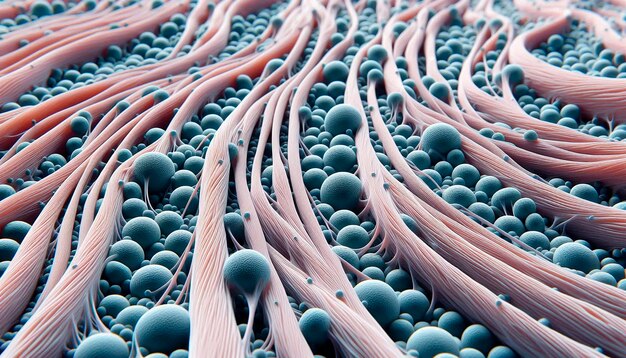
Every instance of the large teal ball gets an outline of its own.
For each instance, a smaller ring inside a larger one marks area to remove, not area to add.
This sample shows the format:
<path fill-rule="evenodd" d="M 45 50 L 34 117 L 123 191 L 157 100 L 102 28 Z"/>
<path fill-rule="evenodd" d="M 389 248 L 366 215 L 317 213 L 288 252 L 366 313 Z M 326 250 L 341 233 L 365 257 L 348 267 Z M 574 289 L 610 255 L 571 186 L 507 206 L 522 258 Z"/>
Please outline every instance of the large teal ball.
<path fill-rule="evenodd" d="M 600 269 L 600 263 L 598 257 L 592 250 L 581 244 L 574 242 L 570 242 L 559 246 L 554 252 L 553 261 L 555 263 L 568 268 L 581 271 L 585 273 L 588 273 L 594 269 Z"/>
<path fill-rule="evenodd" d="M 326 115 L 324 121 L 325 129 L 333 135 L 345 134 L 349 130 L 354 133 L 361 126 L 361 113 L 355 108 L 346 104 L 338 104 L 331 108 Z"/>
<path fill-rule="evenodd" d="M 398 298 L 400 305 L 400 312 L 410 314 L 413 318 L 415 322 L 420 321 L 425 319 L 427 312 L 430 306 L 430 302 L 424 293 L 416 290 L 406 290 L 401 292 Z"/>
<path fill-rule="evenodd" d="M 323 343 L 327 340 L 331 325 L 331 319 L 327 312 L 318 308 L 310 308 L 304 312 L 299 321 L 299 327 L 308 343 L 315 345 L 319 345 Z"/>
<path fill-rule="evenodd" d="M 341 245 L 354 249 L 359 249 L 363 247 L 369 243 L 370 239 L 368 232 L 360 226 L 356 225 L 348 225 L 340 230 L 337 235 L 337 242 Z"/>
<path fill-rule="evenodd" d="M 398 317 L 400 310 L 400 305 L 395 292 L 389 285 L 384 282 L 376 280 L 368 280 L 360 283 L 355 286 L 355 291 L 360 300 L 362 301 L 368 311 L 381 326 L 386 326 Z"/>
<path fill-rule="evenodd" d="M 253 294 L 257 289 L 262 290 L 269 283 L 271 272 L 269 263 L 265 256 L 254 250 L 242 249 L 230 255 L 225 262 L 223 272 L 225 279 L 228 284 L 237 288 L 245 294 Z"/>
<path fill-rule="evenodd" d="M 117 323 L 134 328 L 139 319 L 149 310 L 147 307 L 140 305 L 135 305 L 124 308 L 115 318 Z"/>
<path fill-rule="evenodd" d="M 19 248 L 19 243 L 14 240 L 10 239 L 0 239 L 0 262 L 4 261 L 8 261 L 12 260 L 12 259 Z"/>
<path fill-rule="evenodd" d="M 324 181 L 320 189 L 320 197 L 321 201 L 330 205 L 336 210 L 347 209 L 355 209 L 358 205 L 362 188 L 362 184 L 358 177 L 350 173 L 342 172 L 331 174 L 325 181 Z"/>
<path fill-rule="evenodd" d="M 131 240 L 122 240 L 113 244 L 110 248 L 109 253 L 109 257 L 116 261 L 120 262 L 127 266 L 130 270 L 135 270 L 139 268 L 145 257 L 144 249 L 136 242 Z"/>
<path fill-rule="evenodd" d="M 457 129 L 445 123 L 436 123 L 426 128 L 423 132 L 421 138 L 422 149 L 428 153 L 428 152 L 432 150 L 442 155 L 445 155 L 452 150 L 461 148 L 461 136 Z"/>
<path fill-rule="evenodd" d="M 79 344 L 74 354 L 74 358 L 129 358 L 129 350 L 125 341 L 117 335 L 110 333 L 98 333 L 88 337 Z"/>
<path fill-rule="evenodd" d="M 168 269 L 160 265 L 150 264 L 143 267 L 136 271 L 133 275 L 130 282 L 130 290 L 133 296 L 140 298 L 149 297 L 149 294 L 145 291 L 149 291 L 153 292 L 158 290 L 164 286 L 172 279 L 173 275 Z"/>
<path fill-rule="evenodd" d="M 168 354 L 178 349 L 186 349 L 188 345 L 190 330 L 190 319 L 189 312 L 179 305 L 167 304 L 155 307 L 143 314 L 137 323 L 135 329 L 136 338 L 140 346 L 145 348 L 152 353 L 156 352 Z"/>
<path fill-rule="evenodd" d="M 175 168 L 174 164 L 170 158 L 162 153 L 151 152 L 149 153 L 145 153 L 138 157 L 134 164 L 134 176 L 136 181 L 143 185 L 143 184 L 147 183 L 150 192 L 159 192 L 165 189 L 169 185 L 171 178 L 175 172 Z"/>
<path fill-rule="evenodd" d="M 160 228 L 156 221 L 146 217 L 137 217 L 127 222 L 122 229 L 122 237 L 129 237 L 143 247 L 146 248 L 159 241 L 161 234 Z"/>
<path fill-rule="evenodd" d="M 465 329 L 462 335 L 461 340 L 461 346 L 464 348 L 474 348 L 480 351 L 484 354 L 487 354 L 493 347 L 496 342 L 496 340 L 492 333 L 484 326 L 480 324 L 473 324 Z"/>
<path fill-rule="evenodd" d="M 437 327 L 424 327 L 419 329 L 411 335 L 407 342 L 406 346 L 407 350 L 417 350 L 420 358 L 432 358 L 438 354 L 443 353 L 451 353 L 457 355 L 459 354 L 460 349 L 459 345 L 453 336 L 445 330 Z"/>

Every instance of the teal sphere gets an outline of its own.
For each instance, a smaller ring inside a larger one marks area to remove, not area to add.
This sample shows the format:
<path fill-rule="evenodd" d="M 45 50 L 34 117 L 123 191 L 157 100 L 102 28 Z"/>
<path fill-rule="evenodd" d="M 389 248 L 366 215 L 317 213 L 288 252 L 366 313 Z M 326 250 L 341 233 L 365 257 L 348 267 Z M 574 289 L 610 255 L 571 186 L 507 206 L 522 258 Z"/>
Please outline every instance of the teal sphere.
<path fill-rule="evenodd" d="M 194 188 L 187 186 L 182 186 L 177 188 L 171 193 L 170 198 L 170 204 L 176 206 L 181 213 L 187 208 L 185 212 L 187 214 L 192 214 L 196 212 L 198 208 L 199 202 L 198 195 L 194 192 Z"/>
<path fill-rule="evenodd" d="M 346 227 L 350 225 L 360 225 L 360 220 L 358 216 L 354 212 L 347 210 L 338 210 L 331 215 L 329 221 L 337 230 L 341 230 Z"/>
<path fill-rule="evenodd" d="M 345 134 L 349 130 L 353 133 L 361 126 L 361 113 L 355 108 L 346 104 L 338 104 L 331 108 L 326 115 L 324 121 L 325 129 L 333 135 Z"/>
<path fill-rule="evenodd" d="M 25 222 L 21 221 L 13 221 L 6 224 L 1 233 L 1 237 L 15 240 L 19 243 L 25 238 L 31 227 L 31 225 Z"/>
<path fill-rule="evenodd" d="M 127 266 L 131 270 L 135 270 L 139 268 L 145 257 L 144 251 L 142 247 L 134 241 L 130 240 L 122 240 L 113 244 L 110 248 L 109 252 L 109 256 L 114 260 L 122 263 Z"/>
<path fill-rule="evenodd" d="M 461 340 L 461 346 L 464 348 L 474 348 L 480 351 L 484 354 L 486 354 L 492 349 L 496 342 L 496 339 L 490 331 L 484 326 L 480 324 L 473 324 L 465 329 L 462 335 Z"/>
<path fill-rule="evenodd" d="M 120 295 L 110 295 L 103 298 L 100 303 L 100 306 L 106 308 L 106 314 L 115 318 L 119 315 L 119 313 L 125 309 L 130 306 L 129 301 L 124 297 Z"/>
<path fill-rule="evenodd" d="M 190 330 L 190 319 L 189 312 L 180 306 L 171 304 L 165 304 L 153 308 L 141 316 L 136 325 L 135 330 L 136 339 L 141 347 L 145 348 L 152 353 L 161 353 L 168 354 L 179 349 L 186 349 L 188 345 Z"/>
<path fill-rule="evenodd" d="M 310 308 L 304 312 L 299 321 L 299 327 L 308 343 L 315 345 L 323 344 L 328 339 L 328 335 L 331 327 L 331 319 L 327 312 L 318 308 Z"/>
<path fill-rule="evenodd" d="M 355 291 L 360 300 L 362 301 L 368 311 L 381 326 L 385 327 L 398 317 L 400 310 L 400 305 L 397 297 L 393 289 L 386 283 L 376 280 L 368 280 L 360 283 L 355 286 Z"/>
<path fill-rule="evenodd" d="M 351 171 L 354 165 L 356 165 L 357 161 L 356 153 L 352 149 L 347 146 L 343 145 L 336 145 L 329 148 L 323 155 L 324 165 L 331 167 L 338 172 L 346 172 Z"/>
<path fill-rule="evenodd" d="M 159 241 L 161 234 L 160 226 L 152 219 L 145 217 L 138 217 L 128 221 L 122 230 L 122 237 L 129 237 L 143 247 L 146 248 Z"/>
<path fill-rule="evenodd" d="M 426 128 L 423 132 L 421 138 L 422 149 L 428 153 L 432 150 L 442 155 L 445 155 L 453 149 L 461 149 L 461 136 L 457 129 L 445 123 L 436 123 Z"/>
<path fill-rule="evenodd" d="M 14 240 L 10 239 L 0 239 L 0 262 L 4 261 L 8 261 L 12 260 L 12 259 L 18 250 L 19 248 L 19 243 Z"/>
<path fill-rule="evenodd" d="M 587 273 L 595 269 L 600 269 L 600 263 L 596 254 L 589 248 L 581 244 L 574 242 L 570 242 L 561 245 L 554 251 L 553 262 L 561 266 Z"/>
<path fill-rule="evenodd" d="M 235 287 L 244 293 L 249 295 L 253 294 L 259 290 L 259 293 L 269 283 L 271 272 L 269 263 L 264 255 L 254 250 L 242 249 L 230 255 L 225 262 L 223 272 L 226 282 L 231 286 Z"/>
<path fill-rule="evenodd" d="M 471 205 L 476 202 L 476 198 L 474 194 L 470 189 L 465 186 L 459 185 L 453 185 L 448 188 L 443 190 L 442 197 L 444 200 L 450 204 L 458 204 L 468 209 Z"/>
<path fill-rule="evenodd" d="M 169 184 L 172 177 L 175 173 L 175 169 L 174 164 L 170 158 L 162 153 L 151 152 L 149 153 L 145 153 L 138 157 L 134 164 L 134 177 L 137 182 L 142 185 L 147 183 L 149 191 L 152 192 L 157 193 L 164 190 Z"/>
<path fill-rule="evenodd" d="M 74 358 L 128 358 L 130 353 L 126 343 L 120 336 L 110 333 L 98 333 L 88 337 L 79 344 L 74 354 Z"/>
<path fill-rule="evenodd" d="M 321 201 L 330 205 L 336 210 L 349 209 L 353 209 L 357 207 L 359 202 L 362 188 L 362 184 L 358 177 L 350 173 L 342 172 L 331 174 L 326 180 L 325 180 L 320 189 L 320 197 Z"/>
<path fill-rule="evenodd" d="M 401 292 L 398 298 L 400 305 L 400 312 L 410 314 L 416 322 L 424 320 L 426 318 L 426 314 L 430 306 L 430 302 L 424 293 L 416 290 L 406 290 Z"/>
<path fill-rule="evenodd" d="M 130 282 L 130 290 L 133 296 L 140 298 L 150 297 L 150 293 L 159 290 L 169 282 L 173 278 L 173 274 L 166 268 L 160 265 L 150 264 L 137 270 L 133 275 Z"/>
<path fill-rule="evenodd" d="M 160 231 L 163 235 L 167 236 L 173 232 L 181 228 L 184 223 L 184 221 L 180 214 L 172 211 L 162 211 L 156 215 L 154 220 L 159 227 Z"/>
<path fill-rule="evenodd" d="M 550 242 L 547 236 L 541 232 L 535 231 L 527 231 L 522 234 L 519 239 L 523 242 L 531 247 L 536 249 L 540 248 L 545 249 L 550 249 Z"/>
<path fill-rule="evenodd" d="M 191 240 L 192 235 L 190 231 L 184 230 L 176 230 L 168 235 L 166 239 L 165 238 L 164 248 L 173 252 L 180 256 L 182 255 Z"/>
<path fill-rule="evenodd" d="M 407 350 L 417 350 L 420 358 L 432 358 L 441 353 L 451 353 L 457 355 L 459 354 L 460 349 L 459 345 L 453 336 L 445 330 L 437 327 L 423 327 L 413 333 L 408 340 L 406 346 Z"/>
<path fill-rule="evenodd" d="M 139 319 L 147 312 L 148 312 L 148 308 L 144 306 L 140 305 L 135 305 L 124 308 L 121 312 L 119 312 L 115 318 L 117 323 L 134 328 Z"/>
<path fill-rule="evenodd" d="M 354 249 L 359 249 L 363 247 L 369 243 L 370 239 L 368 232 L 360 226 L 354 225 L 348 225 L 340 230 L 337 236 L 337 242 L 341 245 Z"/>

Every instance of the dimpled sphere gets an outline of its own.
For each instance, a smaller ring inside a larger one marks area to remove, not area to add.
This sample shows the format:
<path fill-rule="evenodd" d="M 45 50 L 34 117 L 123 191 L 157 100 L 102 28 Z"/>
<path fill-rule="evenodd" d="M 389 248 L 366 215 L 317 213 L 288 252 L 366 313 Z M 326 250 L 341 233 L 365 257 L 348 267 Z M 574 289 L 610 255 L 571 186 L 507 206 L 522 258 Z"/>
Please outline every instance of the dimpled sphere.
<path fill-rule="evenodd" d="M 137 217 L 142 216 L 144 211 L 148 210 L 148 206 L 143 200 L 135 198 L 131 198 L 125 201 L 122 206 L 122 211 L 123 217 L 127 220 Z"/>
<path fill-rule="evenodd" d="M 266 257 L 254 250 L 244 249 L 231 254 L 227 259 L 224 265 L 224 276 L 228 284 L 237 288 L 245 294 L 252 294 L 258 289 L 264 289 L 270 278 L 270 267 Z"/>
<path fill-rule="evenodd" d="M 472 204 L 476 202 L 476 198 L 473 192 L 468 188 L 464 186 L 460 185 L 454 185 L 444 190 L 443 191 L 442 198 L 450 204 L 457 204 L 467 208 Z"/>
<path fill-rule="evenodd" d="M 500 209 L 506 208 L 507 209 L 512 208 L 517 200 L 521 199 L 521 193 L 516 188 L 508 187 L 499 190 L 492 195 L 491 205 L 492 205 Z"/>
<path fill-rule="evenodd" d="M 581 244 L 574 242 L 569 242 L 560 246 L 554 251 L 553 262 L 561 266 L 587 273 L 594 269 L 600 269 L 600 263 L 598 258 L 592 250 Z"/>
<path fill-rule="evenodd" d="M 158 352 L 168 354 L 178 349 L 187 349 L 190 331 L 190 317 L 188 311 L 177 305 L 167 304 L 154 307 L 141 316 L 135 327 L 135 335 L 140 346 L 145 348 L 150 352 Z"/>
<path fill-rule="evenodd" d="M 151 152 L 143 154 L 136 159 L 134 169 L 134 178 L 141 184 L 148 183 L 148 189 L 152 192 L 158 192 L 164 190 L 169 185 L 171 177 L 175 174 L 175 169 L 174 164 L 171 159 L 162 153 Z"/>
<path fill-rule="evenodd" d="M 331 215 L 329 221 L 337 230 L 341 230 L 346 227 L 350 225 L 360 225 L 360 221 L 358 217 L 354 212 L 347 210 L 338 210 Z"/>
<path fill-rule="evenodd" d="M 527 198 L 522 198 L 516 202 L 513 206 L 513 214 L 521 220 L 525 220 L 528 216 L 536 211 L 536 205 L 533 199 Z"/>
<path fill-rule="evenodd" d="M 514 86 L 515 85 L 522 83 L 524 80 L 524 74 L 523 69 L 518 65 L 510 64 L 505 66 L 503 70 L 503 74 L 508 80 L 510 85 Z"/>
<path fill-rule="evenodd" d="M 143 249 L 139 244 L 131 240 L 122 240 L 115 243 L 110 247 L 109 256 L 114 260 L 122 263 L 132 270 L 136 270 L 140 267 L 142 262 L 145 258 Z"/>
<path fill-rule="evenodd" d="M 332 107 L 325 116 L 324 123 L 325 129 L 333 135 L 345 134 L 350 129 L 354 134 L 361 124 L 361 116 L 359 111 L 355 108 L 346 104 L 339 104 Z"/>
<path fill-rule="evenodd" d="M 241 239 L 245 239 L 245 230 L 244 226 L 243 219 L 240 214 L 232 212 L 224 214 L 224 221 L 225 229 L 229 231 L 236 238 Z"/>
<path fill-rule="evenodd" d="M 323 157 L 324 165 L 332 167 L 336 172 L 342 172 L 351 171 L 353 167 L 357 162 L 356 153 L 351 149 L 347 146 L 343 145 L 335 145 L 330 148 L 324 153 Z"/>
<path fill-rule="evenodd" d="M 115 319 L 121 311 L 129 307 L 130 305 L 127 299 L 120 295 L 110 295 L 105 297 L 101 300 L 100 305 L 106 309 L 106 314 L 111 316 Z"/>
<path fill-rule="evenodd" d="M 341 245 L 354 249 L 358 249 L 363 247 L 369 243 L 370 239 L 368 234 L 366 230 L 360 226 L 356 225 L 350 225 L 345 227 L 340 230 L 337 236 L 337 242 Z"/>
<path fill-rule="evenodd" d="M 315 345 L 323 344 L 327 339 L 331 323 L 331 319 L 327 312 L 318 308 L 310 308 L 304 312 L 299 321 L 299 327 L 308 343 Z"/>
<path fill-rule="evenodd" d="M 342 172 L 332 174 L 325 180 L 320 189 L 320 197 L 321 201 L 330 205 L 336 210 L 347 209 L 353 209 L 358 205 L 362 188 L 362 184 L 358 177 L 350 173 Z"/>
<path fill-rule="evenodd" d="M 548 249 L 550 246 L 550 242 L 546 235 L 540 232 L 536 231 L 527 231 L 520 236 L 520 240 L 528 245 L 533 248 L 538 249 L 536 248 Z"/>
<path fill-rule="evenodd" d="M 486 204 L 481 202 L 471 204 L 468 208 L 471 212 L 479 216 L 483 219 L 489 221 L 487 222 L 493 223 L 495 219 L 495 214 L 493 210 L 490 206 Z"/>
<path fill-rule="evenodd" d="M 31 225 L 25 222 L 21 221 L 13 221 L 6 224 L 1 233 L 1 237 L 6 238 L 13 239 L 18 242 L 20 242 L 24 239 L 31 227 Z"/>
<path fill-rule="evenodd" d="M 431 358 L 440 353 L 450 353 L 458 355 L 459 353 L 459 345 L 453 336 L 443 329 L 436 327 L 423 327 L 414 332 L 408 340 L 406 347 L 407 350 L 417 350 L 420 358 Z"/>
<path fill-rule="evenodd" d="M 464 330 L 461 339 L 461 346 L 464 348 L 474 348 L 480 351 L 484 354 L 487 354 L 492 347 L 493 347 L 495 343 L 495 338 L 489 330 L 484 326 L 480 324 L 473 324 Z"/>
<path fill-rule="evenodd" d="M 117 335 L 110 333 L 98 333 L 88 337 L 80 343 L 74 354 L 74 358 L 128 358 L 129 354 L 129 350 L 125 341 Z"/>
<path fill-rule="evenodd" d="M 386 49 L 381 45 L 375 44 L 377 45 L 374 45 L 368 49 L 367 54 L 368 59 L 373 60 L 378 62 L 382 62 L 386 60 L 388 56 Z"/>
<path fill-rule="evenodd" d="M 331 61 L 323 67 L 323 73 L 324 79 L 328 82 L 336 81 L 340 81 L 344 82 L 347 80 L 349 73 L 349 68 L 344 62 L 340 61 Z"/>
<path fill-rule="evenodd" d="M 0 184 L 0 200 L 2 200 L 16 193 L 15 189 L 12 189 L 14 188 L 10 186 L 5 184 Z"/>
<path fill-rule="evenodd" d="M 570 190 L 570 194 L 583 199 L 597 203 L 599 199 L 598 193 L 594 187 L 588 184 L 577 184 Z"/>
<path fill-rule="evenodd" d="M 438 320 L 438 326 L 443 329 L 447 331 L 451 334 L 456 337 L 460 337 L 465 329 L 465 321 L 463 317 L 457 312 L 453 311 L 448 311 L 443 314 Z"/>
<path fill-rule="evenodd" d="M 153 292 L 159 289 L 166 284 L 172 279 L 173 275 L 168 269 L 160 265 L 153 264 L 149 264 L 137 270 L 132 277 L 130 283 L 130 290 L 133 296 L 140 298 L 148 297 L 146 291 L 150 291 Z"/>
<path fill-rule="evenodd" d="M 478 170 L 473 166 L 469 164 L 459 164 L 452 172 L 452 179 L 461 178 L 464 180 L 465 184 L 469 187 L 474 187 L 480 178 L 480 174 Z"/>
<path fill-rule="evenodd" d="M 35 3 L 31 5 L 31 11 L 32 15 L 39 17 L 42 17 L 52 15 L 53 11 L 53 10 L 49 3 L 45 1 L 40 0 L 35 2 Z"/>
<path fill-rule="evenodd" d="M 381 281 L 375 280 L 368 280 L 360 283 L 355 286 L 355 291 L 360 300 L 362 301 L 369 312 L 383 328 L 397 318 L 400 312 L 400 305 L 397 296 L 391 287 L 387 284 Z"/>
<path fill-rule="evenodd" d="M 19 242 L 18 244 L 15 240 L 9 239 L 0 239 L 0 262 L 5 261 L 10 261 L 18 250 L 19 248 Z"/>
<path fill-rule="evenodd" d="M 462 358 L 485 358 L 485 355 L 481 352 L 473 348 L 464 348 L 460 350 L 460 353 L 459 357 Z"/>
<path fill-rule="evenodd" d="M 525 228 L 523 223 L 517 217 L 505 215 L 506 216 L 502 216 L 495 221 L 494 224 L 496 227 L 502 230 L 506 233 L 513 231 L 518 235 L 520 235 L 524 232 Z"/>
<path fill-rule="evenodd" d="M 114 284 L 121 285 L 125 281 L 130 279 L 132 275 L 131 271 L 128 267 L 121 263 L 116 261 L 112 261 L 107 263 L 103 272 L 104 276 L 110 284 Z"/>
<path fill-rule="evenodd" d="M 430 304 L 428 299 L 425 294 L 419 291 L 415 290 L 408 290 L 401 292 L 398 298 L 400 305 L 400 311 L 403 313 L 407 313 L 411 315 L 416 322 L 424 319 L 429 308 Z"/>
<path fill-rule="evenodd" d="M 426 128 L 422 134 L 421 140 L 422 148 L 424 151 L 428 152 L 432 150 L 444 155 L 454 149 L 461 149 L 461 140 L 460 133 L 453 126 L 443 123 L 436 123 Z"/>
<path fill-rule="evenodd" d="M 88 133 L 90 127 L 89 123 L 87 119 L 81 116 L 77 116 L 70 121 L 70 126 L 73 132 L 79 136 L 82 136 Z"/>
<path fill-rule="evenodd" d="M 331 247 L 333 248 L 330 249 L 338 256 L 354 267 L 359 267 L 359 258 L 357 254 L 351 249 L 347 247 L 339 245 Z"/>
<path fill-rule="evenodd" d="M 415 165 L 418 169 L 423 170 L 429 168 L 431 165 L 431 161 L 430 156 L 424 151 L 420 150 L 416 150 L 411 152 L 406 156 L 406 159 Z"/>
<path fill-rule="evenodd" d="M 476 183 L 475 190 L 477 191 L 481 191 L 486 193 L 489 198 L 496 192 L 502 188 L 502 184 L 498 178 L 491 176 L 484 176 Z"/>
<path fill-rule="evenodd" d="M 147 307 L 140 305 L 130 306 L 125 308 L 118 314 L 116 318 L 116 322 L 125 326 L 130 326 L 134 328 L 139 319 L 149 310 Z"/>
<path fill-rule="evenodd" d="M 177 230 L 184 224 L 184 220 L 178 213 L 171 211 L 163 211 L 156 215 L 154 220 L 159 227 L 162 234 L 166 236 Z"/>
<path fill-rule="evenodd" d="M 129 237 L 143 247 L 146 248 L 159 241 L 161 235 L 161 231 L 158 224 L 152 219 L 145 217 L 140 217 L 129 220 L 124 226 L 122 230 L 122 237 Z"/>
<path fill-rule="evenodd" d="M 178 210 L 182 212 L 186 209 L 185 213 L 195 213 L 198 208 L 199 201 L 198 197 L 196 193 L 194 193 L 194 188 L 187 186 L 182 186 L 172 191 L 170 198 L 170 204 L 176 206 Z"/>
<path fill-rule="evenodd" d="M 449 97 L 450 94 L 448 86 L 443 83 L 437 82 L 432 84 L 429 88 L 429 92 L 435 97 L 443 101 L 447 101 Z"/>
<path fill-rule="evenodd" d="M 490 358 L 514 358 L 518 357 L 516 353 L 510 348 L 505 346 L 496 346 L 489 352 L 487 357 Z"/>
<path fill-rule="evenodd" d="M 164 248 L 175 253 L 180 256 L 182 255 L 191 239 L 192 235 L 189 231 L 185 230 L 176 230 L 168 235 L 166 239 L 165 238 Z"/>
<path fill-rule="evenodd" d="M 319 189 L 325 180 L 327 179 L 328 175 L 324 170 L 317 168 L 311 168 L 304 173 L 303 178 L 304 182 L 306 186 L 309 190 Z"/>

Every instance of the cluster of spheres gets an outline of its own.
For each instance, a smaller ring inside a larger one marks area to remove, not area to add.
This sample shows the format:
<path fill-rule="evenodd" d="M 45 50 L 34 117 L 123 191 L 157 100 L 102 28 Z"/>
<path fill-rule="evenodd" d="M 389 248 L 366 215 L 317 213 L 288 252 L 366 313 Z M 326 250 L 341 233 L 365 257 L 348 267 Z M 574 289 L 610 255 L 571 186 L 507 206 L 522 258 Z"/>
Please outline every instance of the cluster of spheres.
<path fill-rule="evenodd" d="M 302 1 L 256 0 L 0 1 L 0 357 L 128 358 L 243 357 L 408 357 L 431 358 L 626 357 L 626 166 L 626 5 L 625 1 L 475 0 L 468 1 L 357 0 Z"/>

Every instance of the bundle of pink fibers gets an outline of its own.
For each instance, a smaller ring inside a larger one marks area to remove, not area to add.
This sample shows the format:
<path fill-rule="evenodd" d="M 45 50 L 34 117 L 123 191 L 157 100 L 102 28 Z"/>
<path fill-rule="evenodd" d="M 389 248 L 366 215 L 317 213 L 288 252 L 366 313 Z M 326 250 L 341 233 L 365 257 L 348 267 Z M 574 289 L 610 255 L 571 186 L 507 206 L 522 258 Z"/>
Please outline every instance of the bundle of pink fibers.
<path fill-rule="evenodd" d="M 417 357 L 421 358 L 626 357 L 626 0 L 0 0 L 0 357 L 128 358 Z"/>

